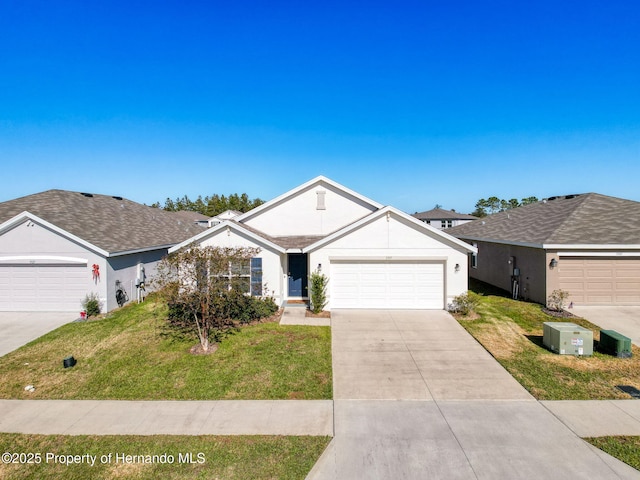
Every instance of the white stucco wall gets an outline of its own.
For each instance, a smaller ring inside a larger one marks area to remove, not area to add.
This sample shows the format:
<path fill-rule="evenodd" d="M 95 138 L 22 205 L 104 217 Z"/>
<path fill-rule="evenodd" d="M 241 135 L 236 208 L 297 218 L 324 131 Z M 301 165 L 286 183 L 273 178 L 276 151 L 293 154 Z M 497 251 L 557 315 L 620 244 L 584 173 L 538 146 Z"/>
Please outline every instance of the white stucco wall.
<path fill-rule="evenodd" d="M 407 260 L 430 259 L 444 261 L 444 280 L 445 304 L 451 303 L 452 298 L 467 291 L 468 287 L 467 264 L 467 251 L 462 247 L 444 238 L 394 214 L 383 216 L 343 237 L 336 240 L 319 249 L 309 253 L 309 262 L 311 270 L 315 270 L 318 264 L 322 264 L 322 272 L 331 279 L 331 259 Z M 459 265 L 459 272 L 455 271 L 455 264 Z M 331 308 L 331 298 L 326 308 Z"/>
<path fill-rule="evenodd" d="M 204 246 L 235 247 L 259 247 L 261 252 L 256 256 L 262 258 L 262 275 L 263 285 L 266 284 L 264 295 L 273 297 L 278 306 L 284 301 L 284 274 L 283 259 L 285 255 L 280 253 L 272 248 L 238 232 L 232 229 L 223 228 L 211 236 L 201 241 L 200 244 Z"/>
<path fill-rule="evenodd" d="M 327 184 L 320 183 L 300 192 L 284 201 L 258 213 L 255 217 L 250 217 L 242 222 L 272 236 L 303 235 L 324 235 L 335 231 L 371 213 L 376 208 Z M 324 203 L 325 209 L 318 209 L 318 196 L 319 192 L 324 192 Z"/>

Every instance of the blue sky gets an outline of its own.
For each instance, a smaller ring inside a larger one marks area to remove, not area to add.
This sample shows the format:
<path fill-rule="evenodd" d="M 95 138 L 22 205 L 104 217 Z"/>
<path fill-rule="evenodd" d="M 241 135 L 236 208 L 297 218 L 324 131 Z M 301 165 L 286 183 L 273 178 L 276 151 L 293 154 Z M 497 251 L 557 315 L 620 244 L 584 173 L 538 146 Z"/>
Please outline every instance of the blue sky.
<path fill-rule="evenodd" d="M 640 201 L 640 4 L 632 1 L 467 1 L 321 2 L 115 1 L 105 2 L 5 0 L 0 3 L 0 158 L 3 178 L 0 201 L 54 188 L 120 195 L 146 204 L 180 196 L 243 193 L 267 200 L 321 174 L 382 203 L 410 212 L 430 209 L 437 203 L 464 212 L 473 211 L 476 200 L 493 195 L 503 198 L 557 195 L 592 191 Z"/>

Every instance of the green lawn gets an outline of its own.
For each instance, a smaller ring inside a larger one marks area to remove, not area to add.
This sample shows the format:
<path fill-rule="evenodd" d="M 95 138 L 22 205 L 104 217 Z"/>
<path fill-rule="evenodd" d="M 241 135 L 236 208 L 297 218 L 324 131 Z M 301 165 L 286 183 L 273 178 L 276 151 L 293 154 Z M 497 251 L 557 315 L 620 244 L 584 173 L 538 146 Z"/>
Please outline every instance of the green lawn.
<path fill-rule="evenodd" d="M 472 283 L 472 289 L 483 295 L 476 310 L 477 316 L 459 317 L 459 322 L 469 332 L 538 400 L 552 400 L 622 399 L 630 397 L 617 389 L 615 385 L 630 385 L 640 389 L 640 350 L 633 346 L 633 359 L 621 359 L 596 352 L 592 357 L 576 357 L 551 353 L 542 346 L 543 321 L 570 321 L 593 330 L 596 345 L 599 338 L 599 328 L 582 318 L 560 319 L 547 315 L 539 304 L 512 300 L 485 288 L 484 284 Z"/>
<path fill-rule="evenodd" d="M 329 327 L 281 326 L 276 323 L 261 323 L 245 327 L 225 339 L 215 353 L 207 355 L 192 355 L 189 350 L 197 341 L 193 338 L 176 338 L 168 333 L 165 322 L 166 308 L 151 299 L 144 303 L 123 308 L 100 320 L 68 324 L 5 356 L 0 358 L 0 398 L 33 399 L 121 399 L 134 400 L 271 399 L 332 399 L 331 342 Z M 63 358 L 72 354 L 77 360 L 76 367 L 65 369 L 61 366 Z M 34 385 L 36 389 L 32 394 L 24 390 L 25 385 Z"/>
<path fill-rule="evenodd" d="M 22 459 L 41 463 L 21 464 L 10 464 L 0 461 L 0 478 L 19 480 L 25 479 L 62 478 L 69 480 L 83 480 L 91 478 L 108 479 L 223 479 L 227 480 L 264 479 L 304 479 L 331 439 L 327 437 L 223 436 L 81 436 L 27 435 L 0 433 L 0 452 L 23 454 Z M 92 455 L 96 463 L 91 467 L 89 456 L 84 457 L 85 463 L 67 465 L 59 462 L 69 455 Z M 141 463 L 148 460 L 156 463 Z"/>
<path fill-rule="evenodd" d="M 585 440 L 598 448 L 640 471 L 640 437 L 634 436 L 614 436 L 612 437 L 605 437 L 585 438 Z"/>

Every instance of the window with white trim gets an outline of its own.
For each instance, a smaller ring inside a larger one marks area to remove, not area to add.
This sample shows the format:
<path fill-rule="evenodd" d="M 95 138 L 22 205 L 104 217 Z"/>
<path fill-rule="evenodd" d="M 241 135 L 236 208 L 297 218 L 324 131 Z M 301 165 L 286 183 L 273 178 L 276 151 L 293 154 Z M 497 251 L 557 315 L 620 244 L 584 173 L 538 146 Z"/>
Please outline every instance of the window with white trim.
<path fill-rule="evenodd" d="M 230 262 L 228 273 L 224 275 L 220 275 L 217 277 L 227 279 L 228 283 L 228 288 L 232 289 L 232 283 L 244 293 L 253 296 L 262 296 L 262 291 L 263 287 L 262 280 L 262 258 L 257 257 L 249 259 L 243 260 L 239 262 Z"/>

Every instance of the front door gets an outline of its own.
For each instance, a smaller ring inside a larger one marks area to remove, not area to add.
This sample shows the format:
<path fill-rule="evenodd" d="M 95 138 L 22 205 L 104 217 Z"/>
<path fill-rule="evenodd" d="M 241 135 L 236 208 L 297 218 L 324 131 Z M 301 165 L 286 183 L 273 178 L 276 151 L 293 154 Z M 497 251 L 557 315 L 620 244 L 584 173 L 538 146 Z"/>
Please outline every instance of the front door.
<path fill-rule="evenodd" d="M 307 254 L 288 254 L 288 293 L 289 297 L 307 297 Z"/>

